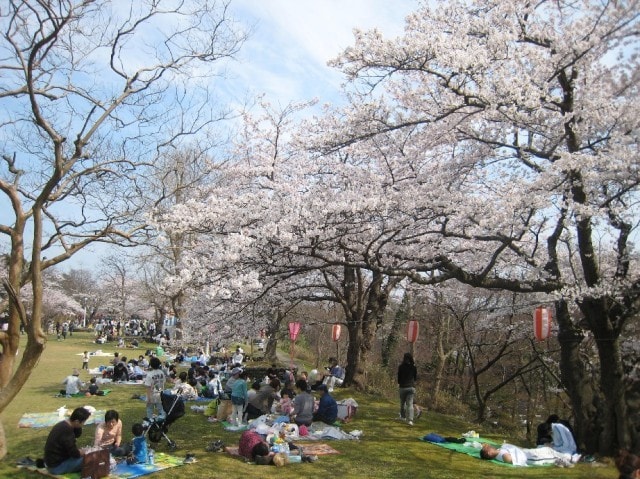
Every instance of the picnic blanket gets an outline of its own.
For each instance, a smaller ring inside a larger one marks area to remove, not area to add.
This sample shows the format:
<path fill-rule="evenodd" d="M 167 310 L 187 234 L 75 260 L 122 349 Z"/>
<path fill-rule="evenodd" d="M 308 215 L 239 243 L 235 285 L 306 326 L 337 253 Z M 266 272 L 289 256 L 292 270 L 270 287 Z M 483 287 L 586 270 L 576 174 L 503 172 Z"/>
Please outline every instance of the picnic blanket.
<path fill-rule="evenodd" d="M 51 427 L 62 420 L 57 411 L 52 412 L 40 413 L 25 413 L 20 419 L 18 425 L 19 428 L 40 428 Z M 104 421 L 105 410 L 95 410 L 84 424 L 87 425 L 102 422 Z M 63 418 L 66 418 L 71 415 L 71 411 L 66 411 L 69 413 Z"/>
<path fill-rule="evenodd" d="M 54 395 L 54 397 L 60 397 L 64 398 L 71 397 L 87 397 L 85 392 L 79 392 L 78 393 L 70 395 L 59 394 L 59 393 Z M 112 391 L 109 389 L 101 389 L 102 394 L 98 395 L 93 395 L 89 397 L 99 397 L 104 396 L 110 393 Z"/>
<path fill-rule="evenodd" d="M 114 356 L 114 353 L 104 352 L 101 350 L 95 350 L 97 351 L 89 352 L 89 357 L 96 356 L 105 357 Z M 81 353 L 78 353 L 75 355 L 82 356 L 85 354 L 82 352 Z"/>
<path fill-rule="evenodd" d="M 341 453 L 327 444 L 323 443 L 314 443 L 306 444 L 296 443 L 303 451 L 305 455 L 315 455 L 319 456 L 322 455 L 337 454 Z M 240 456 L 238 446 L 226 446 L 225 451 L 229 454 L 235 456 Z"/>
<path fill-rule="evenodd" d="M 244 431 L 248 429 L 249 429 L 249 425 L 245 424 L 239 425 L 234 424 L 227 421 L 222 421 L 223 428 L 227 431 Z"/>
<path fill-rule="evenodd" d="M 301 441 L 324 440 L 330 439 L 337 440 L 358 440 L 363 431 L 355 430 L 348 432 L 334 425 L 329 425 L 319 421 L 313 422 L 311 426 L 307 428 L 307 435 L 301 435 L 298 427 L 294 424 L 288 424 L 288 416 L 282 416 L 272 420 L 268 415 L 263 415 L 249 423 L 249 428 L 255 429 L 258 433 L 266 436 L 270 434 L 278 433 L 284 428 L 285 434 L 288 440 L 295 441 Z"/>
<path fill-rule="evenodd" d="M 445 442 L 435 442 L 428 439 L 429 434 L 419 439 L 431 444 L 450 450 L 468 455 L 480 459 L 480 449 L 479 445 L 483 443 L 488 443 L 499 448 L 499 444 L 492 440 L 478 437 L 474 438 L 470 438 L 466 443 Z M 500 461 L 492 461 L 502 464 Z"/>
<path fill-rule="evenodd" d="M 162 470 L 178 466 L 185 464 L 184 459 L 160 452 L 156 452 L 155 457 L 155 464 L 139 464 L 129 465 L 124 462 L 118 464 L 108 477 L 110 479 L 131 479 L 153 473 Z M 17 466 L 50 477 L 61 479 L 81 479 L 79 472 L 73 473 L 69 473 L 62 475 L 54 475 L 49 473 L 46 468 L 38 468 L 35 466 Z"/>
<path fill-rule="evenodd" d="M 199 397 L 192 399 L 182 399 L 186 402 L 210 402 L 214 399 L 199 396 Z M 142 395 L 138 395 L 137 399 L 139 399 L 143 401 L 146 401 L 146 395 L 144 394 L 140 394 Z"/>
<path fill-rule="evenodd" d="M 492 440 L 480 437 L 470 438 L 464 443 L 446 442 L 434 442 L 425 438 L 429 435 L 420 438 L 420 439 L 433 445 L 464 454 L 480 459 L 480 445 L 483 443 L 487 443 L 499 448 L 500 444 Z M 539 462 L 531 461 L 528 465 L 537 466 L 547 466 L 552 464 L 553 460 L 545 460 Z M 510 467 L 518 467 L 511 464 L 493 459 L 485 461 Z"/>

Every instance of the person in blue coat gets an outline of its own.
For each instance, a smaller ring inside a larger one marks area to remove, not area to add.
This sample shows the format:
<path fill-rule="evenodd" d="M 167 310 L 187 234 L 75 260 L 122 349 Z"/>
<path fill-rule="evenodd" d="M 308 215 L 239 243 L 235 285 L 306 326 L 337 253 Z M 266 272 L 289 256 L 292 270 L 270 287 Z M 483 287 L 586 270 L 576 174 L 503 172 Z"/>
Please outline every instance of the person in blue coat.
<path fill-rule="evenodd" d="M 313 421 L 321 421 L 332 425 L 337 419 L 338 408 L 337 403 L 333 397 L 330 394 L 326 385 L 323 384 L 318 386 L 316 390 L 321 393 L 318 409 L 313 416 Z"/>

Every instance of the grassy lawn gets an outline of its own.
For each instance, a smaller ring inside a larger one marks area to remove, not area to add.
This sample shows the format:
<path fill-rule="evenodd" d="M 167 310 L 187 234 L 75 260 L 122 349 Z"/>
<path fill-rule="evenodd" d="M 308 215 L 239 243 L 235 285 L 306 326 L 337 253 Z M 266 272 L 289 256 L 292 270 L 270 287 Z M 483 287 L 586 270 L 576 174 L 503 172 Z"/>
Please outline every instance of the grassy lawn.
<path fill-rule="evenodd" d="M 283 479 L 307 476 L 353 478 L 485 478 L 616 478 L 617 474 L 610 461 L 576 465 L 568 469 L 554 467 L 520 468 L 498 465 L 446 450 L 418 440 L 428 432 L 435 432 L 447 436 L 457 436 L 470 429 L 483 432 L 477 425 L 471 425 L 457 418 L 426 412 L 412 428 L 393 419 L 397 416 L 397 404 L 374 396 L 366 396 L 347 389 L 340 389 L 333 394 L 338 399 L 353 397 L 359 404 L 358 414 L 354 420 L 343 428 L 347 431 L 360 430 L 364 433 L 359 441 L 326 441 L 342 454 L 322 456 L 315 463 L 293 464 L 283 468 L 252 465 L 223 453 L 209 453 L 204 450 L 211 441 L 221 439 L 228 445 L 237 445 L 239 433 L 225 432 L 220 424 L 208 422 L 205 416 L 189 410 L 192 403 L 187 403 L 187 414 L 170 427 L 169 436 L 180 446 L 175 455 L 195 454 L 199 462 L 154 473 L 154 479 L 169 479 L 271 477 Z M 0 416 L 8 438 L 9 454 L 0 465 L 0 477 L 24 479 L 43 476 L 17 469 L 13 464 L 23 456 L 40 457 L 49 429 L 21 429 L 16 425 L 24 412 L 51 412 L 63 405 L 70 409 L 88 404 L 98 409 L 117 409 L 123 420 L 126 440 L 130 439 L 130 427 L 133 422 L 140 422 L 145 414 L 145 402 L 130 397 L 145 393 L 142 386 L 113 385 L 108 396 L 89 398 L 57 398 L 53 396 L 61 387 L 61 383 L 74 367 L 81 368 L 81 354 L 84 350 L 114 352 L 114 346 L 93 344 L 89 333 L 77 333 L 65 341 L 58 341 L 52 335 L 38 366 L 27 384 L 9 407 Z M 79 445 L 92 444 L 95 425 L 85 426 Z M 146 347 L 134 350 L 118 350 L 129 358 L 144 354 Z M 92 357 L 90 367 L 106 364 L 109 357 Z M 157 451 L 169 452 L 165 442 L 153 446 Z M 82 372 L 82 380 L 88 379 L 88 373 Z M 493 437 L 500 441 L 511 438 Z"/>

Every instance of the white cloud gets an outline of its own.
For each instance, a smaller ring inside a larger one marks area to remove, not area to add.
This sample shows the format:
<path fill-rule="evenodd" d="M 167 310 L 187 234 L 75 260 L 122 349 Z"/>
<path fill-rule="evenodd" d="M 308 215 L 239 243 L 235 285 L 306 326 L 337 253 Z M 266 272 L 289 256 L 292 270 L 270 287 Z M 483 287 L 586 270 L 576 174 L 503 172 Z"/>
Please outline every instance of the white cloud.
<path fill-rule="evenodd" d="M 290 0 L 234 0 L 231 5 L 231 11 L 242 22 L 254 26 L 253 34 L 238 55 L 238 62 L 230 66 L 236 88 L 240 88 L 242 92 L 265 93 L 271 101 L 285 104 L 291 101 L 307 100 L 316 97 L 323 103 L 333 101 L 336 97 L 341 80 L 340 74 L 326 65 L 329 60 L 336 57 L 342 50 L 353 43 L 353 29 L 379 29 L 385 36 L 392 37 L 402 34 L 405 15 L 418 8 L 418 0 L 318 0 L 312 1 Z"/>

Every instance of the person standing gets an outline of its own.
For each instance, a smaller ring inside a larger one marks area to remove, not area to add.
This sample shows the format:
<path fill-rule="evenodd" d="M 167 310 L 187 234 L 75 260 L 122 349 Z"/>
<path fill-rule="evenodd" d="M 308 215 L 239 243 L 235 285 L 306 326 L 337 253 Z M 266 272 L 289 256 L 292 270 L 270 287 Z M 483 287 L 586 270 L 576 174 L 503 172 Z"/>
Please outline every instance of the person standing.
<path fill-rule="evenodd" d="M 402 362 L 398 367 L 397 380 L 399 386 L 400 408 L 400 415 L 399 419 L 404 421 L 408 420 L 408 425 L 413 426 L 414 412 L 415 383 L 417 379 L 417 369 L 414 362 L 413 356 L 409 353 L 405 353 Z"/>
<path fill-rule="evenodd" d="M 82 427 L 92 413 L 86 409 L 82 407 L 74 409 L 69 419 L 58 422 L 52 429 L 47 438 L 44 449 L 44 461 L 49 474 L 60 475 L 72 472 L 80 472 L 82 468 L 83 456 L 77 445 L 76 440 L 82 433 Z"/>
<path fill-rule="evenodd" d="M 148 371 L 143 383 L 147 389 L 146 405 L 147 411 L 147 418 L 152 419 L 155 408 L 158 418 L 164 418 L 166 414 L 162 406 L 161 397 L 161 393 L 165 388 L 165 382 L 166 378 L 164 372 L 161 368 L 161 361 L 155 356 L 150 359 L 150 370 Z"/>
<path fill-rule="evenodd" d="M 89 368 L 89 355 L 88 351 L 84 351 L 82 361 L 82 367 L 83 371 L 84 369 L 88 370 Z"/>
<path fill-rule="evenodd" d="M 231 391 L 231 396 L 232 410 L 230 422 L 238 426 L 242 425 L 244 410 L 246 405 L 248 388 L 247 383 L 247 372 L 242 370 L 237 380 L 233 383 Z"/>

